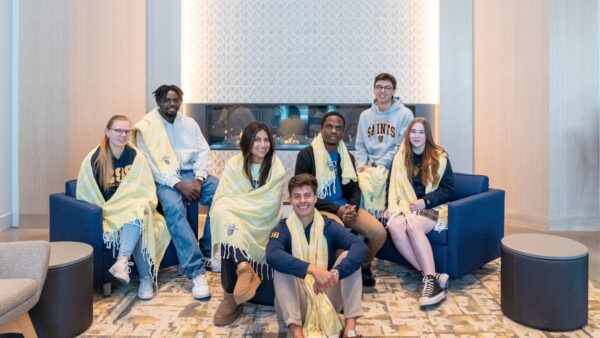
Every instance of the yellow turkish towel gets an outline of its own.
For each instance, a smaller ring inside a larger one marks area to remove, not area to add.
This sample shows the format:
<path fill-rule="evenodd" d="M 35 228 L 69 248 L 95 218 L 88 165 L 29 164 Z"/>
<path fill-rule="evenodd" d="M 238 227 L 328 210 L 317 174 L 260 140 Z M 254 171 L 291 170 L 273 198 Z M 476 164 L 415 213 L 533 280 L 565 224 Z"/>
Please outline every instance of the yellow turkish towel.
<path fill-rule="evenodd" d="M 408 175 L 404 162 L 404 146 L 402 146 L 395 156 L 392 165 L 388 202 L 388 210 L 390 214 L 390 219 L 400 214 L 410 217 L 412 214 L 409 208 L 411 202 L 417 201 L 417 198 Z M 439 153 L 439 165 L 438 170 L 439 180 L 434 184 L 430 181 L 426 187 L 426 193 L 434 191 L 438 188 L 441 179 L 445 170 L 447 163 L 447 155 L 444 153 Z M 447 203 L 434 208 L 438 213 L 438 221 L 434 229 L 437 231 L 441 231 L 447 228 L 448 216 L 448 210 Z"/>
<path fill-rule="evenodd" d="M 145 144 L 151 156 L 161 173 L 166 176 L 178 171 L 179 165 L 177 157 L 170 142 L 160 115 L 156 107 L 151 112 L 145 115 L 134 127 L 135 132 L 141 134 Z M 135 134 L 132 140 L 136 139 Z"/>
<path fill-rule="evenodd" d="M 213 247 L 218 244 L 224 246 L 227 253 L 230 247 L 241 249 L 243 253 L 248 254 L 247 258 L 255 267 L 255 271 L 262 270 L 262 265 L 266 265 L 265 256 L 265 249 L 271 231 L 277 225 L 280 218 L 281 201 L 285 170 L 281 162 L 277 156 L 273 156 L 271 169 L 266 184 L 254 190 L 243 170 L 243 157 L 241 153 L 228 160 L 226 164 L 213 199 L 213 203 L 210 211 L 212 243 Z"/>
<path fill-rule="evenodd" d="M 386 185 L 388 171 L 382 166 L 378 166 L 376 167 L 370 167 L 358 174 L 359 180 L 359 184 L 364 202 L 365 209 L 377 218 L 381 220 L 385 211 Z"/>
<path fill-rule="evenodd" d="M 105 201 L 93 174 L 91 159 L 97 148 L 93 149 L 83 160 L 77 181 L 76 198 L 101 207 L 103 212 L 103 238 L 108 247 L 117 250 L 120 244 L 120 230 L 126 223 L 134 223 L 142 229 L 142 243 L 144 256 L 154 268 L 151 272 L 156 281 L 159 265 L 171 240 L 164 217 L 156 211 L 157 201 L 156 188 L 150 168 L 143 155 L 139 150 L 130 145 L 137 153 L 129 171 L 118 187 L 115 193 L 108 202 Z"/>
<path fill-rule="evenodd" d="M 335 193 L 336 166 L 333 165 L 329 153 L 325 147 L 321 132 L 312 140 L 311 145 L 313 149 L 315 160 L 316 175 L 318 182 L 317 196 L 322 199 Z M 343 141 L 339 141 L 337 150 L 339 154 L 341 169 L 342 169 L 341 178 L 341 184 L 344 185 L 351 181 L 355 182 L 358 180 L 357 175 L 351 160 L 350 155 Z"/>
<path fill-rule="evenodd" d="M 314 289 L 315 280 L 312 275 L 307 274 L 301 283 L 306 294 L 307 304 L 305 319 L 303 326 L 303 332 L 306 337 L 337 337 L 343 328 L 336 311 L 331 302 L 325 293 L 315 294 Z M 319 212 L 315 212 L 311 229 L 310 230 L 310 243 L 308 243 L 304 230 L 303 225 L 295 213 L 296 212 L 292 212 L 286 221 L 292 240 L 292 255 L 301 260 L 316 265 L 321 268 L 327 269 L 328 265 L 328 254 L 327 241 L 324 235 L 324 220 L 322 216 Z"/>

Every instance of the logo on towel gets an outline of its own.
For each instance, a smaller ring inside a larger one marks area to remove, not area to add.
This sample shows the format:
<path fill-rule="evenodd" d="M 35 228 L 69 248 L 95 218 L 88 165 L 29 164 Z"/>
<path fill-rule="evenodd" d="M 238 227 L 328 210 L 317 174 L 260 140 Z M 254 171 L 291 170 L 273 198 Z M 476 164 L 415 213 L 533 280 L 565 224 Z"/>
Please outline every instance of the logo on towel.
<path fill-rule="evenodd" d="M 337 161 L 329 160 L 327 162 L 328 169 L 332 171 L 335 171 L 337 166 Z"/>
<path fill-rule="evenodd" d="M 161 159 L 165 164 L 170 165 L 170 162 L 169 157 L 170 156 L 166 155 L 161 158 Z"/>
<path fill-rule="evenodd" d="M 236 225 L 231 223 L 226 225 L 227 229 L 227 234 L 228 236 L 232 236 L 235 229 L 236 231 L 237 227 L 235 226 Z"/>
<path fill-rule="evenodd" d="M 368 193 L 369 199 L 370 200 L 368 201 L 373 202 L 375 197 L 374 193 L 370 192 Z"/>

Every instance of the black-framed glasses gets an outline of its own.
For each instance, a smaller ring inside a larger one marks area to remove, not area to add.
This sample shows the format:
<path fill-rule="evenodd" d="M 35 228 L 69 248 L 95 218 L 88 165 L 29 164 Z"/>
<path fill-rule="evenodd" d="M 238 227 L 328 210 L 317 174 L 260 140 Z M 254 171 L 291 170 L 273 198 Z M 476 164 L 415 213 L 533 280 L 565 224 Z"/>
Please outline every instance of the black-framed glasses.
<path fill-rule="evenodd" d="M 394 88 L 391 86 L 385 86 L 377 85 L 373 88 L 378 91 L 389 92 L 393 91 Z"/>
<path fill-rule="evenodd" d="M 132 130 L 126 129 L 112 129 L 111 127 L 110 131 L 111 130 L 118 134 L 119 135 L 125 135 L 127 136 L 131 134 Z"/>

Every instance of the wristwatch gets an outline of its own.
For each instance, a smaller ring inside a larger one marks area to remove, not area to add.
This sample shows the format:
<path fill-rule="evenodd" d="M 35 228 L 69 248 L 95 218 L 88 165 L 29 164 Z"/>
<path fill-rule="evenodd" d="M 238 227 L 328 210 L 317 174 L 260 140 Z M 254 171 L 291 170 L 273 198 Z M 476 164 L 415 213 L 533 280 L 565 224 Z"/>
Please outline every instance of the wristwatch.
<path fill-rule="evenodd" d="M 334 268 L 329 271 L 336 276 L 338 280 L 339 278 L 339 271 L 336 269 Z"/>

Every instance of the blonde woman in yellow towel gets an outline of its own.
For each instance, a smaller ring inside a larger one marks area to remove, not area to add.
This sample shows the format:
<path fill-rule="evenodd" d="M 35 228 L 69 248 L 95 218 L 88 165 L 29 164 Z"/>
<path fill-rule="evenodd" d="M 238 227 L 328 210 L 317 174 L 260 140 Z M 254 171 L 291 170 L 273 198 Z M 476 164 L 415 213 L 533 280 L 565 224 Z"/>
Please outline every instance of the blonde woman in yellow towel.
<path fill-rule="evenodd" d="M 422 307 L 437 304 L 446 297 L 445 290 L 448 280 L 448 275 L 436 273 L 431 244 L 426 236 L 431 230 L 440 231 L 447 229 L 447 204 L 452 194 L 454 187 L 454 178 L 452 169 L 445 150 L 434 142 L 429 122 L 423 118 L 416 118 L 408 124 L 407 132 L 401 146 L 392 163 L 388 200 L 388 208 L 386 212 L 388 229 L 394 244 L 399 253 L 416 269 L 423 274 L 423 288 L 420 303 Z"/>
<path fill-rule="evenodd" d="M 116 263 L 108 270 L 114 277 L 125 284 L 129 283 L 130 258 L 132 255 L 140 276 L 138 295 L 139 299 L 148 300 L 153 297 L 153 282 L 156 278 L 160 262 L 170 241 L 164 218 L 156 211 L 157 199 L 153 177 L 144 156 L 129 143 L 132 126 L 127 116 L 115 115 L 107 123 L 101 143 L 86 156 L 82 163 L 77 183 L 77 199 L 99 206 L 103 209 L 103 225 L 104 241 L 108 247 L 119 251 Z"/>
<path fill-rule="evenodd" d="M 239 315 L 242 309 L 241 304 L 253 298 L 262 280 L 270 278 L 273 271 L 266 264 L 265 249 L 271 231 L 279 222 L 281 201 L 285 170 L 281 162 L 275 154 L 273 137 L 265 123 L 253 122 L 242 131 L 240 143 L 241 152 L 227 161 L 214 198 L 210 213 L 213 226 L 211 228 L 214 249 L 217 245 L 221 254 L 222 264 L 221 279 L 226 293 L 214 316 L 214 325 L 223 326 L 232 323 Z"/>

